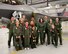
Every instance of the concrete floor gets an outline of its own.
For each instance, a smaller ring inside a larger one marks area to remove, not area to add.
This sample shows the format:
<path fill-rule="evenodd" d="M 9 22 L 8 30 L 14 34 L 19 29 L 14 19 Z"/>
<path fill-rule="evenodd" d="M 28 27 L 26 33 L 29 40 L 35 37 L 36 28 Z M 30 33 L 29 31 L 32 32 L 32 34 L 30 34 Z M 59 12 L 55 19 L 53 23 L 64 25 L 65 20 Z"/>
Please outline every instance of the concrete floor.
<path fill-rule="evenodd" d="M 38 46 L 37 48 L 28 50 L 23 50 L 25 49 L 18 51 L 16 51 L 14 47 L 13 48 L 13 44 L 9 50 L 7 43 L 8 37 L 8 29 L 4 28 L 3 28 L 1 29 L 0 30 L 0 54 L 68 54 L 68 37 L 67 36 L 68 34 L 64 34 L 63 37 L 63 45 L 62 46 L 60 45 L 59 44 L 58 48 L 55 48 L 52 44 L 48 46 L 46 46 L 46 44 Z"/>

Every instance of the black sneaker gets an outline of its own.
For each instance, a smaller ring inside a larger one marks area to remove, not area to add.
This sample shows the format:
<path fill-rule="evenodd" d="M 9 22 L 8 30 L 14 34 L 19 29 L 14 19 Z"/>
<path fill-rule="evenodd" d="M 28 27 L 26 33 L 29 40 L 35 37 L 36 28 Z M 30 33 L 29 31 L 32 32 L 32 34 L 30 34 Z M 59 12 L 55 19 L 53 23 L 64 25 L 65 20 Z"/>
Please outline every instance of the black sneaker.
<path fill-rule="evenodd" d="M 53 43 L 52 43 L 53 45 L 55 44 Z"/>
<path fill-rule="evenodd" d="M 46 44 L 49 45 L 50 45 L 50 43 Z"/>
<path fill-rule="evenodd" d="M 20 50 L 22 50 L 21 46 L 19 49 Z"/>

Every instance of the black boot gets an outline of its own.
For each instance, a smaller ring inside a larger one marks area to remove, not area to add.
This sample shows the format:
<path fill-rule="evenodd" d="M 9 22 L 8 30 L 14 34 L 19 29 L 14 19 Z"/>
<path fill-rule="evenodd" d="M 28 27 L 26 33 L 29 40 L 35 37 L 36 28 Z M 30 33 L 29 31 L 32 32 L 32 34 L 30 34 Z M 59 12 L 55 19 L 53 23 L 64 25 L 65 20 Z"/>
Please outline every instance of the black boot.
<path fill-rule="evenodd" d="M 54 45 L 53 41 L 52 44 Z"/>
<path fill-rule="evenodd" d="M 8 48 L 10 48 L 10 41 L 8 41 Z"/>

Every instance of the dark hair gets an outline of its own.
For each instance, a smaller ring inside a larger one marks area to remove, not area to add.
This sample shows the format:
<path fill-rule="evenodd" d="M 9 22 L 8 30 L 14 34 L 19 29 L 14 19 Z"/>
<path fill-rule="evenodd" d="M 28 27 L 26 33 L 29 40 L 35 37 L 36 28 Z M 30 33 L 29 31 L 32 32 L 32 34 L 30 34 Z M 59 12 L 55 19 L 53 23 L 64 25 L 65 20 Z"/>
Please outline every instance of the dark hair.
<path fill-rule="evenodd" d="M 42 19 L 42 22 L 44 22 L 43 18 L 42 18 L 40 18 L 39 21 L 40 23 L 41 21 L 41 19 Z"/>
<path fill-rule="evenodd" d="M 57 17 L 60 22 L 61 20 L 61 19 Z M 56 22 L 56 17 L 55 20 Z"/>

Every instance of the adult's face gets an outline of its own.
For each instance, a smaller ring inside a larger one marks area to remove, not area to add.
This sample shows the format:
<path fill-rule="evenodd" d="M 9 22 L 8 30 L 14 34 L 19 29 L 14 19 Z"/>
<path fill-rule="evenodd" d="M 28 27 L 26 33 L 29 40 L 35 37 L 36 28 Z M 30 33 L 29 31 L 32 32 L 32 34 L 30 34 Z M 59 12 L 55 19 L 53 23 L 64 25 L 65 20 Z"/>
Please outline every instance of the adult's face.
<path fill-rule="evenodd" d="M 31 20 L 34 20 L 34 17 L 32 17 Z"/>
<path fill-rule="evenodd" d="M 11 17 L 11 21 L 14 21 L 14 17 Z"/>
<path fill-rule="evenodd" d="M 19 19 L 20 23 L 23 23 L 23 19 L 21 18 Z"/>
<path fill-rule="evenodd" d="M 28 22 L 26 22 L 25 25 L 28 26 Z"/>
<path fill-rule="evenodd" d="M 25 18 L 25 16 L 24 14 L 22 18 L 26 19 Z"/>
<path fill-rule="evenodd" d="M 17 19 L 16 24 L 16 26 L 19 26 L 19 21 Z"/>
<path fill-rule="evenodd" d="M 48 16 L 43 17 L 47 20 L 48 18 Z"/>
<path fill-rule="evenodd" d="M 30 25 L 33 26 L 35 25 L 33 20 L 32 22 L 31 20 Z"/>
<path fill-rule="evenodd" d="M 59 18 L 56 18 L 56 22 L 60 21 L 59 20 Z"/>
<path fill-rule="evenodd" d="M 50 23 L 52 23 L 52 19 L 50 19 Z"/>
<path fill-rule="evenodd" d="M 41 20 L 40 18 L 40 22 L 43 22 L 42 18 Z"/>

